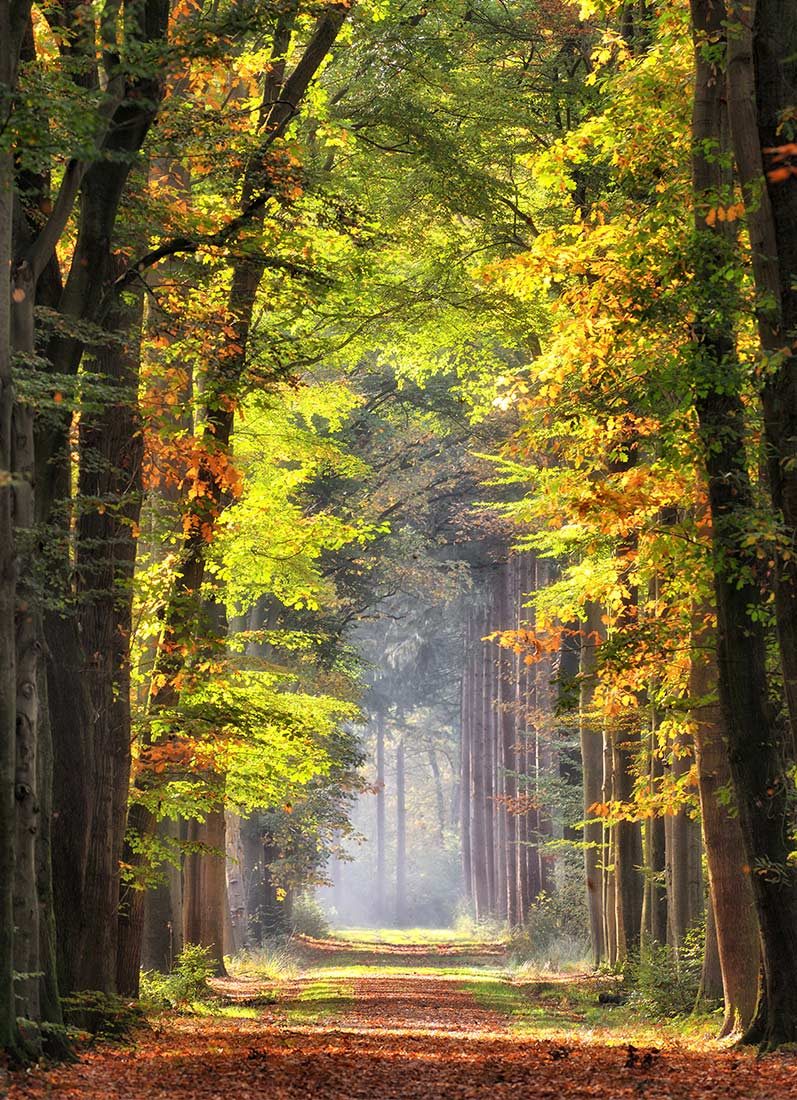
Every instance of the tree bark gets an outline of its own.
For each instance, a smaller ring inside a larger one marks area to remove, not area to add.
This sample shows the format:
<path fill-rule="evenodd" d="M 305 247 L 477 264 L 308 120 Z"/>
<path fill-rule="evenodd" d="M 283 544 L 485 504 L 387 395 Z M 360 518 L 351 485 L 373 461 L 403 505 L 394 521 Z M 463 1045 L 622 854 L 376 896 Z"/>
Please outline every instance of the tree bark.
<path fill-rule="evenodd" d="M 739 819 L 726 802 L 731 785 L 731 771 L 719 707 L 713 699 L 718 685 L 714 633 L 696 619 L 693 640 L 690 693 L 703 831 L 708 865 L 710 913 L 715 929 L 725 1013 L 720 1036 L 746 1030 L 753 1021 L 757 1002 L 760 965 L 760 938 L 752 886 Z"/>
<path fill-rule="evenodd" d="M 794 106 L 794 88 L 797 77 L 797 12 L 788 0 L 728 0 L 727 83 L 730 127 L 737 166 L 743 189 L 752 254 L 761 345 L 768 362 L 761 391 L 766 444 L 768 485 L 774 507 L 785 528 L 783 545 L 790 548 L 797 537 L 797 363 L 794 340 L 797 324 L 797 179 L 791 174 L 784 179 L 768 174 L 782 166 L 773 150 L 785 142 L 781 121 Z M 792 556 L 778 552 L 775 585 L 776 617 L 786 698 L 792 727 L 792 757 L 797 751 L 797 567 Z"/>
<path fill-rule="evenodd" d="M 601 876 L 603 827 L 600 819 L 594 819 L 591 808 L 602 801 L 602 780 L 603 754 L 600 728 L 592 709 L 595 688 L 597 653 L 603 630 L 600 606 L 590 602 L 581 630 L 579 717 L 579 729 L 583 772 L 584 812 L 584 861 L 591 948 L 593 965 L 597 967 L 603 961 L 605 954 Z"/>
<path fill-rule="evenodd" d="M 376 859 L 376 919 L 381 923 L 386 918 L 386 803 L 385 780 L 385 719 L 384 714 L 381 710 L 376 713 L 376 837 L 377 844 Z"/>
<path fill-rule="evenodd" d="M 790 862 L 792 818 L 788 765 L 793 756 L 791 740 L 787 746 L 769 702 L 765 637 L 760 620 L 765 616 L 755 552 L 745 544 L 746 521 L 752 505 L 745 444 L 744 408 L 740 396 L 742 383 L 734 346 L 728 289 L 718 275 L 732 257 L 733 242 L 722 223 L 707 227 L 706 213 L 728 189 L 722 157 L 706 155 L 707 148 L 724 149 L 723 88 L 706 42 L 722 41 L 725 31 L 724 9 L 708 0 L 691 0 L 696 43 L 696 85 L 693 130 L 693 174 L 696 205 L 695 277 L 707 296 L 695 322 L 696 404 L 708 478 L 715 552 L 715 586 L 718 626 L 718 662 L 721 712 L 728 739 L 731 770 L 761 931 L 764 980 L 762 1011 L 745 1037 L 769 1049 L 797 1039 L 797 890 Z"/>
<path fill-rule="evenodd" d="M 207 949 L 217 974 L 224 974 L 224 932 L 227 909 L 226 866 L 226 834 L 224 808 L 209 811 L 203 821 L 192 820 L 188 824 L 188 846 L 200 845 L 202 850 L 189 850 L 184 860 L 183 879 L 183 940 L 185 944 L 197 944 Z"/>
<path fill-rule="evenodd" d="M 404 736 L 400 735 L 396 751 L 396 909 L 396 923 L 399 928 L 405 926 L 407 919 L 407 877 L 406 854 L 406 814 L 405 791 L 405 755 Z"/>
<path fill-rule="evenodd" d="M 12 152 L 0 148 L 0 880 L 7 886 L 0 892 L 0 1049 L 10 1051 L 16 1046 L 17 1034 L 13 981 L 14 921 L 12 892 L 7 885 L 14 880 L 14 853 L 16 822 L 14 788 L 16 712 L 16 683 L 14 621 L 16 598 L 16 557 L 12 515 L 12 467 L 11 444 L 14 397 L 12 373 L 11 302 L 12 237 L 14 194 L 14 165 Z M 22 37 L 27 18 L 21 19 L 8 3 L 0 4 L 0 94 L 5 103 L 13 102 Z"/>

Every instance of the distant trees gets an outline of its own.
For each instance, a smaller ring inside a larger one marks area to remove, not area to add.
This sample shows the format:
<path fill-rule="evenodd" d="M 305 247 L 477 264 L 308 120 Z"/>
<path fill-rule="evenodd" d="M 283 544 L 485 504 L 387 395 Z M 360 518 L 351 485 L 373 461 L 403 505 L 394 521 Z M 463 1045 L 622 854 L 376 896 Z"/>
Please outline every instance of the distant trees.
<path fill-rule="evenodd" d="M 362 778 L 355 726 L 360 685 L 374 735 L 377 912 L 409 920 L 417 817 L 447 859 L 459 829 L 464 890 L 477 917 L 533 927 L 541 905 L 582 863 L 592 960 L 614 965 L 666 943 L 677 968 L 691 929 L 706 926 L 705 993 L 723 981 L 726 1024 L 771 1047 L 795 1038 L 797 959 L 793 835 L 797 645 L 795 405 L 795 16 L 786 0 L 692 2 L 690 24 L 678 3 L 611 5 L 518 3 L 188 5 L 76 7 L 0 2 L 0 743 L 0 1046 L 33 1054 L 61 1034 L 60 993 L 136 991 L 145 925 L 148 958 L 167 966 L 180 939 L 201 941 L 222 965 L 225 948 L 287 925 L 292 897 L 322 878 L 326 851 L 338 852 Z M 413 782 L 423 767 L 428 805 L 419 815 Z"/>

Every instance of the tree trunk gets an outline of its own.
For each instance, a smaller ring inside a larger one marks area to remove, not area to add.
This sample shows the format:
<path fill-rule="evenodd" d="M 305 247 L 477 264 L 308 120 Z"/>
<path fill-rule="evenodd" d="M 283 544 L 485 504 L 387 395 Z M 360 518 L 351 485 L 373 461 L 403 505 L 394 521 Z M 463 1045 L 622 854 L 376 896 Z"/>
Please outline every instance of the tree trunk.
<path fill-rule="evenodd" d="M 686 809 L 682 805 L 676 812 L 670 815 L 666 825 L 665 839 L 668 906 L 668 934 L 667 941 L 677 954 L 692 920 L 689 883 L 690 870 L 689 847 L 689 823 Z M 691 747 L 684 744 L 683 739 L 679 739 L 673 747 L 672 779 L 676 782 L 688 773 L 692 763 Z"/>
<path fill-rule="evenodd" d="M 596 675 L 597 651 L 602 635 L 601 607 L 594 603 L 590 603 L 582 626 L 580 664 L 579 729 L 583 772 L 584 818 L 587 823 L 584 828 L 584 860 L 591 948 L 593 965 L 597 967 L 603 961 L 605 954 L 603 919 L 603 901 L 601 885 L 602 843 L 603 826 L 600 819 L 593 816 L 590 808 L 602 802 L 603 751 L 600 728 L 592 709 Z"/>
<path fill-rule="evenodd" d="M 376 917 L 380 923 L 385 920 L 386 912 L 386 808 L 385 785 L 385 714 L 380 710 L 376 716 L 376 839 L 377 843 L 376 862 Z"/>
<path fill-rule="evenodd" d="M 765 615 L 755 549 L 745 545 L 744 535 L 752 502 L 745 448 L 744 406 L 739 395 L 743 384 L 733 341 L 731 304 L 724 296 L 731 292 L 718 275 L 732 259 L 733 243 L 723 222 L 707 228 L 706 213 L 728 189 L 723 158 L 714 151 L 724 149 L 724 97 L 714 61 L 714 42 L 724 39 L 724 12 L 706 0 L 692 0 L 697 69 L 693 133 L 693 164 L 696 236 L 695 277 L 709 296 L 695 323 L 697 386 L 696 403 L 708 477 L 714 547 L 716 552 L 715 583 L 718 625 L 718 660 L 721 712 L 728 739 L 731 770 L 738 799 L 739 818 L 752 878 L 761 933 L 764 979 L 764 1004 L 746 1038 L 769 1048 L 797 1040 L 797 891 L 790 863 L 792 821 L 789 766 L 793 746 L 785 744 L 770 704 L 766 667 L 766 641 L 761 623 Z M 707 36 L 712 43 L 711 51 L 703 47 Z"/>
<path fill-rule="evenodd" d="M 12 235 L 14 188 L 13 154 L 0 148 L 0 882 L 7 884 L 0 894 L 0 1050 L 13 1050 L 17 1036 L 13 981 L 13 935 L 14 931 L 13 894 L 7 885 L 14 880 L 14 851 L 16 822 L 14 788 L 16 710 L 16 682 L 14 620 L 16 597 L 16 555 L 12 521 L 11 458 L 12 415 L 14 396 L 11 366 L 11 292 Z M 0 92 L 5 102 L 11 102 L 16 79 L 19 44 L 8 3 L 0 6 Z"/>
<path fill-rule="evenodd" d="M 407 878 L 406 855 L 406 815 L 405 792 L 405 755 L 404 738 L 402 734 L 398 742 L 396 754 L 396 923 L 399 928 L 405 926 L 407 919 Z"/>
<path fill-rule="evenodd" d="M 185 858 L 183 873 L 183 940 L 185 944 L 197 944 L 207 948 L 217 974 L 224 974 L 224 931 L 227 908 L 226 877 L 226 834 L 224 808 L 209 811 L 204 821 L 190 820 L 188 830 L 189 846 L 200 845 L 203 850 L 195 851 L 189 850 Z"/>
<path fill-rule="evenodd" d="M 603 828 L 602 863 L 602 893 L 604 924 L 604 940 L 607 962 L 613 966 L 618 960 L 619 951 L 616 900 L 616 850 L 615 827 L 605 822 Z M 603 759 L 602 778 L 602 802 L 607 805 L 615 798 L 614 767 L 614 760 L 611 737 L 604 725 L 602 736 L 602 755 Z"/>
<path fill-rule="evenodd" d="M 710 912 L 715 927 L 725 1013 L 721 1036 L 744 1030 L 752 1023 L 756 1007 L 760 966 L 760 939 L 753 892 L 739 819 L 721 796 L 731 787 L 731 772 L 719 708 L 713 697 L 718 686 L 714 634 L 695 618 L 693 641 L 690 693 L 703 831 L 708 865 Z"/>
<path fill-rule="evenodd" d="M 724 992 L 714 907 L 709 905 L 706 920 L 705 947 L 699 987 L 695 1006 L 698 1010 L 705 1006 L 709 1007 L 724 998 Z M 723 1028 L 721 1035 L 729 1033 Z"/>
<path fill-rule="evenodd" d="M 783 546 L 790 547 L 797 536 L 797 363 L 793 341 L 797 325 L 797 186 L 793 177 L 777 178 L 781 163 L 773 151 L 787 140 L 781 125 L 794 106 L 794 88 L 797 77 L 797 12 L 789 0 L 728 0 L 727 85 L 731 134 L 745 201 L 755 279 L 761 346 L 771 365 L 761 374 L 768 482 L 774 508 L 785 527 Z M 790 552 L 776 557 L 775 608 L 785 692 L 792 728 L 792 758 L 797 750 L 797 567 Z M 762 150 L 767 151 L 766 174 Z"/>
<path fill-rule="evenodd" d="M 246 880 L 248 872 L 242 835 L 241 819 L 237 813 L 227 810 L 225 814 L 227 889 L 228 909 L 230 920 L 230 951 L 224 953 L 237 954 L 245 949 L 249 943 L 247 906 L 246 899 Z"/>
<path fill-rule="evenodd" d="M 485 920 L 489 913 L 489 888 L 486 846 L 487 830 L 486 822 L 487 800 L 485 765 L 485 747 L 487 736 L 485 725 L 485 698 L 486 692 L 485 675 L 484 644 L 480 640 L 484 633 L 481 616 L 476 620 L 479 624 L 473 643 L 474 685 L 473 705 L 472 797 L 473 827 L 471 845 L 475 910 L 477 920 Z"/>
<path fill-rule="evenodd" d="M 144 921 L 141 964 L 144 969 L 167 973 L 171 971 L 183 945 L 182 928 L 182 879 L 180 867 L 168 862 L 160 869 L 165 880 L 147 890 L 144 899 Z M 177 852 L 180 839 L 180 823 L 167 817 L 158 823 L 156 834 L 159 841 L 167 845 Z"/>
<path fill-rule="evenodd" d="M 518 832 L 515 805 L 518 793 L 517 774 L 518 767 L 517 758 L 516 705 L 515 692 L 518 656 L 505 648 L 502 652 L 502 705 L 500 715 L 500 726 L 503 743 L 503 759 L 505 772 L 504 789 L 507 805 L 505 816 L 505 863 L 507 919 L 510 929 L 518 926 L 521 922 L 518 888 Z M 519 603 L 516 592 L 517 556 L 513 555 L 509 560 L 504 574 L 503 595 L 503 615 L 505 623 L 513 629 L 518 629 Z"/>

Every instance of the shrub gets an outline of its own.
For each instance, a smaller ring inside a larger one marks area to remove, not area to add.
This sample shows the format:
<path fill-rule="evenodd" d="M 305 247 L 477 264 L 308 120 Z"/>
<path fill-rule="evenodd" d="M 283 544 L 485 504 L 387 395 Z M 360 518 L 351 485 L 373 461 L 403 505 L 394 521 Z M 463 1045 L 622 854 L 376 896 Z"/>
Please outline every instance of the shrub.
<path fill-rule="evenodd" d="M 645 948 L 639 957 L 630 961 L 627 970 L 627 978 L 633 990 L 629 1001 L 641 1008 L 646 1014 L 667 1018 L 689 1015 L 694 1010 L 701 979 L 705 939 L 705 928 L 698 925 L 688 931 L 678 952 L 669 946 L 653 944 Z"/>
<path fill-rule="evenodd" d="M 154 971 L 143 971 L 141 977 L 141 999 L 149 1008 L 185 1010 L 194 1002 L 207 1001 L 212 994 L 208 983 L 215 971 L 215 966 L 210 957 L 210 949 L 196 944 L 186 944 L 179 955 L 171 972 L 164 974 Z"/>
<path fill-rule="evenodd" d="M 303 895 L 294 900 L 291 913 L 291 927 L 294 934 L 307 936 L 314 939 L 324 939 L 330 934 L 330 926 L 327 917 L 319 904 L 312 896 Z"/>
<path fill-rule="evenodd" d="M 510 960 L 515 966 L 530 962 L 543 964 L 549 969 L 558 970 L 575 963 L 582 963 L 589 955 L 589 945 L 580 916 L 580 907 L 574 906 L 567 890 L 553 894 L 540 893 L 533 903 L 525 926 L 513 932 L 509 945 Z"/>
<path fill-rule="evenodd" d="M 143 1026 L 146 1022 L 142 1009 L 137 1003 L 118 996 L 94 990 L 87 990 L 75 993 L 62 999 L 63 1016 L 66 1027 L 64 1035 L 59 1034 L 65 1029 L 51 1028 L 51 1040 L 56 1043 L 68 1040 L 70 1032 L 88 1034 L 97 1038 L 116 1040 L 126 1037 L 137 1027 Z"/>

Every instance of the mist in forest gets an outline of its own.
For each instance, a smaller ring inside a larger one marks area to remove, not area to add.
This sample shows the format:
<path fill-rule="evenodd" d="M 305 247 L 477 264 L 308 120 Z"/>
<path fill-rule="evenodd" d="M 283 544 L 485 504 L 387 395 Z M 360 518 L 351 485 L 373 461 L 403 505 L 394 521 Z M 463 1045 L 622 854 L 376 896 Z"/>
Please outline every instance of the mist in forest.
<path fill-rule="evenodd" d="M 353 835 L 344 842 L 347 859 L 333 859 L 327 869 L 332 885 L 320 889 L 317 897 L 333 925 L 364 927 L 450 927 L 467 908 L 463 883 L 460 842 L 457 726 L 440 727 L 431 722 L 429 711 L 421 709 L 399 728 L 390 720 L 384 721 L 383 787 L 377 788 L 377 755 L 379 736 L 376 722 L 362 729 L 362 739 L 369 756 L 364 770 L 371 788 L 360 796 L 352 814 Z M 380 814 L 384 819 L 383 850 L 380 846 Z"/>

